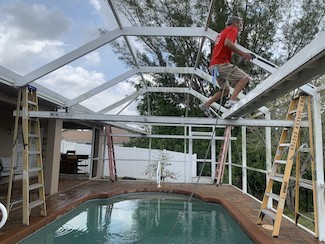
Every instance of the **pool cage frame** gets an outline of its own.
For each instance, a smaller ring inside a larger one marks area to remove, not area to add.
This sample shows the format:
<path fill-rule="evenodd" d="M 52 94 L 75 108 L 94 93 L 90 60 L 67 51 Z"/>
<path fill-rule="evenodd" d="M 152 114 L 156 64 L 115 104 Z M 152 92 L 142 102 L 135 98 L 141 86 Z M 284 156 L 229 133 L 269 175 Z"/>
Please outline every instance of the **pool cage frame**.
<path fill-rule="evenodd" d="M 190 27 L 124 27 L 112 0 L 107 0 L 118 28 L 111 31 L 105 31 L 96 39 L 25 75 L 21 76 L 3 68 L 0 69 L 1 82 L 12 87 L 20 87 L 30 84 L 36 87 L 41 98 L 65 109 L 63 110 L 30 112 L 29 117 L 45 118 L 54 120 L 75 121 L 87 121 L 93 123 L 93 134 L 90 173 L 89 178 L 91 179 L 101 174 L 100 165 L 106 163 L 102 155 L 96 151 L 96 147 L 104 147 L 105 141 L 100 135 L 104 133 L 103 129 L 105 125 L 126 129 L 132 132 L 132 135 L 112 135 L 117 136 L 141 136 L 149 138 L 171 138 L 171 135 L 156 135 L 137 129 L 129 125 L 151 125 L 184 126 L 184 135 L 178 135 L 174 138 L 184 139 L 188 143 L 184 143 L 184 152 L 192 150 L 192 140 L 199 137 L 192 135 L 192 127 L 205 126 L 212 128 L 215 126 L 215 119 L 204 118 L 143 116 L 112 115 L 106 113 L 122 105 L 127 104 L 120 112 L 138 97 L 154 92 L 185 93 L 205 102 L 208 98 L 195 91 L 192 87 L 184 88 L 158 87 L 146 87 L 97 112 L 91 110 L 84 107 L 80 103 L 111 87 L 136 75 L 145 80 L 143 75 L 149 73 L 190 74 L 192 78 L 196 76 L 211 83 L 211 75 L 199 69 L 199 62 L 205 40 L 213 41 L 218 33 L 209 28 L 210 20 L 215 0 L 211 0 L 205 26 L 196 28 Z M 321 110 L 321 103 L 320 98 L 325 86 L 315 87 L 309 84 L 311 80 L 325 73 L 325 33 L 322 33 L 280 68 L 257 55 L 252 63 L 258 66 L 271 74 L 268 78 L 246 95 L 239 94 L 239 102 L 229 111 L 215 102 L 212 106 L 216 114 L 221 112 L 217 126 L 225 126 L 242 127 L 242 164 L 231 163 L 231 149 L 229 155 L 229 184 L 232 184 L 231 172 L 233 167 L 240 167 L 242 172 L 242 192 L 248 195 L 247 184 L 247 171 L 253 171 L 265 174 L 266 179 L 272 167 L 271 140 L 271 127 L 282 127 L 293 126 L 289 121 L 271 119 L 271 113 L 264 105 L 268 102 L 273 100 L 294 90 L 299 89 L 312 97 L 316 173 L 318 217 L 325 212 L 323 141 L 322 137 L 316 135 L 322 135 Z M 134 60 L 135 67 L 116 77 L 73 99 L 69 99 L 46 88 L 34 81 L 113 41 L 118 38 L 123 38 Z M 198 51 L 194 67 L 146 67 L 139 65 L 134 51 L 129 40 L 129 36 L 153 36 L 197 37 L 201 39 L 201 45 Z M 265 127 L 266 169 L 253 168 L 248 166 L 246 156 L 246 127 Z M 325 241 L 325 218 L 319 218 L 319 241 Z M 247 113 L 258 111 L 258 115 L 263 115 L 265 119 L 254 119 L 244 118 Z M 212 152 L 215 152 L 215 139 L 211 146 Z M 238 45 L 241 50 L 249 52 L 246 48 Z M 213 179 L 214 170 L 213 166 L 211 170 L 211 178 Z M 93 162 L 98 164 L 95 170 Z M 301 126 L 307 126 L 303 122 Z M 216 161 L 212 157 L 211 162 Z"/>

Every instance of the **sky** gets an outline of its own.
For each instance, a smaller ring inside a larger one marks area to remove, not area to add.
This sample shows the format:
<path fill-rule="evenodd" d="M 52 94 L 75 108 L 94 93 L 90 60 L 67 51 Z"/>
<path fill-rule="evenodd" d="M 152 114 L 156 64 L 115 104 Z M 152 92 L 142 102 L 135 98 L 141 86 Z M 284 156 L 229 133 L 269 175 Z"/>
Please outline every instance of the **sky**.
<path fill-rule="evenodd" d="M 118 27 L 106 0 L 0 0 L 0 65 L 18 74 L 24 75 L 64 55 L 100 36 L 99 29 L 112 30 Z M 68 98 L 72 99 L 109 80 L 131 69 L 121 62 L 112 51 L 108 44 L 68 64 L 36 81 L 38 83 Z M 85 100 L 82 105 L 96 112 L 133 93 L 135 89 L 130 82 L 124 81 L 90 99 Z M 136 104 L 132 103 L 120 114 L 137 114 Z M 123 106 L 108 113 L 116 114 Z"/>

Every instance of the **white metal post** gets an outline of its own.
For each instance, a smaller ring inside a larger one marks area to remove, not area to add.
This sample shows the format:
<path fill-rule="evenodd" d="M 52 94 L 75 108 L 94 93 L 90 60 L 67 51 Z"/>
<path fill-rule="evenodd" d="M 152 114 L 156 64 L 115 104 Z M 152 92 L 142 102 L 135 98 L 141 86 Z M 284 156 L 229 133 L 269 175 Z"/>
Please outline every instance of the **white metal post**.
<path fill-rule="evenodd" d="M 187 178 L 187 146 L 186 142 L 187 142 L 186 138 L 187 134 L 187 126 L 184 126 L 184 183 L 188 183 Z"/>
<path fill-rule="evenodd" d="M 316 181 L 316 198 L 318 210 L 318 215 L 319 225 L 318 223 L 319 229 L 319 241 L 325 241 L 325 220 L 324 216 L 325 210 L 325 197 L 324 188 L 321 187 L 324 185 L 324 175 L 323 152 L 323 146 L 322 129 L 321 112 L 320 95 L 318 92 L 313 98 L 314 109 L 313 112 L 314 135 L 315 153 L 315 159 Z"/>
<path fill-rule="evenodd" d="M 266 182 L 270 181 L 269 180 L 269 176 L 272 168 L 272 159 L 271 146 L 272 148 L 271 139 L 271 127 L 265 127 L 265 138 L 266 156 L 266 172 L 267 170 L 266 177 Z M 265 113 L 265 118 L 266 120 L 270 120 L 271 119 L 271 115 L 270 112 L 266 112 L 268 113 Z M 272 198 L 270 197 L 267 205 L 269 205 L 266 207 L 271 208 L 272 206 Z"/>
<path fill-rule="evenodd" d="M 211 139 L 211 183 L 213 183 L 215 178 L 215 174 L 216 160 L 216 140 L 214 139 Z M 213 137 L 214 138 L 215 136 L 215 130 L 216 129 L 212 128 L 212 132 L 214 132 Z"/>
<path fill-rule="evenodd" d="M 232 152 L 231 148 L 232 148 L 231 144 L 232 146 L 231 142 L 232 144 L 231 139 L 231 134 L 230 132 L 229 144 L 228 159 L 228 169 L 229 175 L 228 173 L 229 180 L 229 184 L 232 185 L 232 165 L 231 167 L 232 163 Z"/>
<path fill-rule="evenodd" d="M 247 150 L 246 144 L 247 146 L 246 139 L 246 127 L 244 126 L 242 126 L 242 187 L 243 193 L 247 193 L 247 159 L 247 153 L 246 148 Z"/>
<path fill-rule="evenodd" d="M 193 152 L 193 140 L 191 136 L 190 139 L 188 141 L 188 145 L 189 155 L 192 155 Z M 192 156 L 190 158 L 190 171 L 191 173 L 189 179 L 191 180 L 188 182 L 192 183 L 193 179 L 193 167 Z M 192 128 L 191 126 L 187 127 L 189 128 L 189 135 L 192 136 Z M 196 164 L 197 166 L 197 162 L 195 162 Z M 195 176 L 196 178 L 196 175 Z"/>

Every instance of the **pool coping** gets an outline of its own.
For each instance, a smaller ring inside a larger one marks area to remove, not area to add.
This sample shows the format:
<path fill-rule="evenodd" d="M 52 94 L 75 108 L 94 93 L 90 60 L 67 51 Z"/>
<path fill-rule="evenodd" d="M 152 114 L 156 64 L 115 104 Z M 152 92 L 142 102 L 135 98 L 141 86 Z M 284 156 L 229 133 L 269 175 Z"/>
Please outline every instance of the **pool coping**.
<path fill-rule="evenodd" d="M 24 238 L 70 211 L 88 200 L 106 198 L 131 193 L 143 193 L 147 192 L 170 193 L 180 194 L 190 196 L 192 193 L 192 188 L 187 189 L 179 187 L 179 184 L 164 184 L 162 188 L 157 188 L 157 185 L 153 183 L 135 184 L 126 184 L 121 190 L 121 187 L 114 189 L 114 183 L 110 185 L 113 187 L 108 190 L 106 189 L 101 192 L 95 192 L 87 191 L 79 197 L 74 199 L 70 199 L 71 201 L 64 201 L 52 211 L 48 211 L 48 215 L 44 217 L 35 215 L 31 215 L 29 227 L 21 224 L 14 229 L 9 230 L 1 235 L 1 243 L 5 244 L 14 243 Z M 241 210 L 230 201 L 217 196 L 210 196 L 206 193 L 199 192 L 195 192 L 193 196 L 203 201 L 222 205 L 235 220 L 254 243 L 274 243 L 273 239 L 261 230 L 261 228 L 244 214 Z M 60 195 L 65 195 L 65 191 L 51 195 L 47 197 L 47 202 L 51 202 L 51 198 L 60 198 Z M 75 187 L 82 187 L 82 183 L 67 190 L 68 191 L 74 191 Z M 18 208 L 14 210 L 18 215 L 20 210 L 22 209 Z"/>

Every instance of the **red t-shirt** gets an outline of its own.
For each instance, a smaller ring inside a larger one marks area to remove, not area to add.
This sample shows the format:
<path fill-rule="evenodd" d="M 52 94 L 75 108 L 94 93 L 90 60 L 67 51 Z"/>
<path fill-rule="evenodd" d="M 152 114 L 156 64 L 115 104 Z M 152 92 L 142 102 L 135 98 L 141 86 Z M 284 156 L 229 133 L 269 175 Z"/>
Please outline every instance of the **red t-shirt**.
<path fill-rule="evenodd" d="M 232 51 L 224 45 L 224 43 L 226 39 L 230 39 L 233 43 L 235 43 L 237 38 L 238 33 L 238 29 L 236 27 L 230 26 L 228 27 L 227 27 L 217 36 L 213 50 L 210 62 L 210 67 L 217 64 L 230 63 L 231 58 L 232 54 Z"/>

